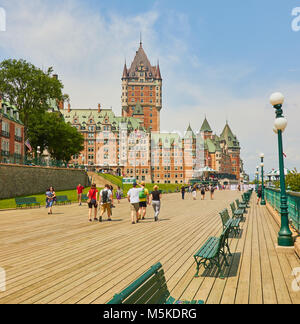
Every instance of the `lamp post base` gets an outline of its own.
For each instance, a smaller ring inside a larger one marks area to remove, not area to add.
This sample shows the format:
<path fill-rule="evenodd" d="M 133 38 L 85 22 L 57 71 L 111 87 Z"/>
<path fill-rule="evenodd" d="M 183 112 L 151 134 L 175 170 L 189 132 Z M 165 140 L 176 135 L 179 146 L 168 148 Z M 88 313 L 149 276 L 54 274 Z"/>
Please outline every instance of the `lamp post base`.
<path fill-rule="evenodd" d="M 266 201 L 262 200 L 261 203 L 262 206 L 265 206 L 266 205 Z"/>
<path fill-rule="evenodd" d="M 279 236 L 278 239 L 278 246 L 281 247 L 290 247 L 294 246 L 294 241 L 292 237 L 293 236 Z"/>

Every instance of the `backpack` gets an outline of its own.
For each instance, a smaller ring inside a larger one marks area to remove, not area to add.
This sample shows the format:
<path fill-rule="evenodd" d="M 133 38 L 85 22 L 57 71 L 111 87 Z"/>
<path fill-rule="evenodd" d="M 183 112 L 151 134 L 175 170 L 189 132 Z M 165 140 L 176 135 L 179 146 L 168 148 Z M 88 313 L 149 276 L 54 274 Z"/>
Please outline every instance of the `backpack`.
<path fill-rule="evenodd" d="M 109 201 L 108 196 L 108 191 L 106 190 L 105 189 L 102 193 L 102 202 L 103 204 L 108 203 L 108 199 Z"/>
<path fill-rule="evenodd" d="M 143 189 L 143 190 L 139 192 L 139 198 L 142 199 L 146 199 L 147 197 L 145 193 L 145 189 Z"/>

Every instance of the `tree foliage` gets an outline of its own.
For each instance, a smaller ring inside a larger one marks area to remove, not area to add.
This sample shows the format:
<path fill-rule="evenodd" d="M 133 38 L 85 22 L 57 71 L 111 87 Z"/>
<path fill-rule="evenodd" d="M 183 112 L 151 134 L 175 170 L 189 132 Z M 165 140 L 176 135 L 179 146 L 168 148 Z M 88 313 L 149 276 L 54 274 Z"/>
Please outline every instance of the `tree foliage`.
<path fill-rule="evenodd" d="M 24 60 L 6 60 L 0 63 L 0 96 L 11 104 L 17 107 L 20 113 L 20 120 L 24 123 L 26 136 L 30 141 L 32 147 L 36 152 L 39 145 L 42 152 L 47 149 L 52 158 L 68 162 L 72 156 L 83 150 L 83 146 L 84 140 L 82 135 L 74 128 L 69 124 L 65 123 L 63 117 L 58 113 L 48 113 L 49 108 L 52 108 L 50 103 L 69 99 L 68 95 L 62 94 L 63 84 L 57 79 L 52 76 L 53 70 L 51 67 L 45 72 Z"/>
<path fill-rule="evenodd" d="M 73 127 L 69 124 L 64 122 L 63 118 L 58 113 L 44 113 L 42 114 L 37 114 L 30 119 L 28 131 L 28 135 L 31 141 L 31 145 L 34 147 L 40 146 L 42 151 L 46 148 L 51 156 L 57 160 L 70 161 L 72 156 L 83 150 L 84 146 L 83 147 L 84 140 L 83 136 Z"/>
<path fill-rule="evenodd" d="M 292 191 L 296 192 L 300 192 L 300 175 L 297 170 L 296 167 L 294 170 L 289 173 L 286 177 L 286 184 L 288 188 Z"/>
<path fill-rule="evenodd" d="M 297 170 L 296 168 L 288 174 L 285 178 L 286 184 L 286 188 L 291 191 L 298 192 L 300 192 L 300 175 Z M 280 188 L 280 181 L 275 181 L 274 183 L 276 188 Z"/>
<path fill-rule="evenodd" d="M 45 72 L 24 60 L 8 59 L 10 60 L 5 60 L 0 63 L 0 96 L 11 104 L 16 106 L 20 113 L 20 117 L 25 126 L 26 131 L 32 114 L 46 112 L 49 108 L 49 102 L 54 99 L 57 100 L 63 100 L 63 96 L 62 92 L 63 86 L 61 82 L 57 79 L 52 77 L 53 69 L 50 68 Z"/>

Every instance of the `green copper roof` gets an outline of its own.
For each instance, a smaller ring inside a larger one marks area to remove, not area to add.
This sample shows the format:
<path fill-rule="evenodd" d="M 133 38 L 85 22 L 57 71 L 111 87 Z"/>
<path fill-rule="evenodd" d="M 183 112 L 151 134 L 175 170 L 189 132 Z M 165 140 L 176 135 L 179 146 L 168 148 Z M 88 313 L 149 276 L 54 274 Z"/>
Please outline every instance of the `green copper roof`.
<path fill-rule="evenodd" d="M 240 148 L 240 146 L 236 136 L 235 136 L 231 130 L 227 122 L 226 125 L 220 137 L 222 139 L 220 140 L 225 140 L 229 148 Z"/>
<path fill-rule="evenodd" d="M 158 145 L 160 142 L 163 146 L 163 147 L 167 148 L 174 144 L 174 145 L 178 145 L 180 148 L 182 144 L 181 139 L 179 134 L 175 133 L 152 133 L 151 138 L 153 146 L 154 145 Z"/>
<path fill-rule="evenodd" d="M 211 139 L 207 138 L 205 142 L 206 142 L 208 151 L 210 152 L 208 153 L 214 153 L 216 152 L 216 148 L 215 144 Z"/>
<path fill-rule="evenodd" d="M 205 119 L 200 130 L 200 132 L 212 132 L 212 130 L 206 118 Z"/>
<path fill-rule="evenodd" d="M 0 114 L 4 114 L 3 115 L 5 118 L 17 123 L 21 125 L 23 125 L 23 124 L 20 119 L 19 115 L 19 111 L 18 110 L 15 106 L 10 104 L 9 102 L 2 100 L 2 110 L 0 106 Z M 4 111 L 4 105 L 6 108 L 6 114 Z M 12 110 L 12 114 L 11 112 Z"/>
<path fill-rule="evenodd" d="M 144 115 L 143 107 L 141 105 L 139 101 L 138 101 L 134 109 L 133 116 L 136 115 Z"/>
<path fill-rule="evenodd" d="M 189 137 L 195 138 L 196 138 L 196 137 L 192 129 L 190 123 L 189 126 L 186 132 L 185 137 L 186 138 L 191 138 Z"/>
<path fill-rule="evenodd" d="M 74 109 L 70 111 L 72 112 L 68 112 L 68 110 L 62 110 L 63 116 L 66 122 L 70 122 L 72 124 L 84 126 L 92 125 L 96 125 L 97 127 L 101 127 L 107 119 L 107 124 L 112 126 L 114 131 L 119 131 L 121 123 L 127 124 L 128 130 L 132 131 L 137 129 L 146 130 L 141 126 L 141 122 L 139 119 L 131 117 L 116 117 L 112 109 L 102 109 L 100 114 L 97 109 Z"/>

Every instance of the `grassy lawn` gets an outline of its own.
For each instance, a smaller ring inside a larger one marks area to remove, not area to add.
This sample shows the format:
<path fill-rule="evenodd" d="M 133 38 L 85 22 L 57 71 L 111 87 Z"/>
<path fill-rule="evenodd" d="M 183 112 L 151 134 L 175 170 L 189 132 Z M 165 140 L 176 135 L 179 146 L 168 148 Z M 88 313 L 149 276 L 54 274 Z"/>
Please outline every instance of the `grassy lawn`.
<path fill-rule="evenodd" d="M 130 184 L 126 184 L 122 186 L 122 177 L 112 175 L 108 174 L 100 174 L 102 173 L 98 174 L 105 179 L 118 186 L 122 188 L 123 188 L 124 196 L 126 196 L 128 191 L 132 188 L 132 185 Z M 179 191 L 182 185 L 180 184 L 157 184 L 158 185 L 160 190 L 164 191 L 167 193 L 169 193 L 169 191 L 174 192 L 177 190 L 178 187 Z M 149 191 L 150 193 L 155 185 L 155 184 L 146 184 L 146 187 Z"/>
<path fill-rule="evenodd" d="M 65 195 L 73 202 L 77 202 L 77 192 L 75 188 L 74 190 L 60 191 L 56 191 L 56 195 L 59 196 Z M 15 199 L 3 199 L 5 200 L 0 200 L 0 210 L 3 209 L 5 209 L 16 208 Z M 42 205 L 40 206 L 44 206 L 46 205 L 45 200 L 45 193 L 41 193 L 43 194 L 39 194 L 28 196 L 25 197 L 35 197 L 37 201 Z M 87 194 L 90 188 L 86 188 L 83 193 L 86 194 Z M 99 187 L 98 190 L 101 190 Z"/>
<path fill-rule="evenodd" d="M 126 197 L 128 191 L 132 188 L 132 184 L 126 184 L 122 186 L 122 177 L 119 177 L 107 174 L 99 174 L 104 178 L 114 184 L 123 188 L 124 197 Z M 175 192 L 177 188 L 180 189 L 181 185 L 179 184 L 156 184 L 160 187 L 158 188 L 164 192 L 164 193 Z M 57 191 L 56 194 L 58 196 L 66 195 L 72 202 L 77 202 L 77 193 L 76 189 L 72 190 L 62 191 Z M 7 209 L 16 208 L 15 199 L 5 199 L 0 201 L 0 209 Z M 42 205 L 40 206 L 45 206 L 45 193 L 41 193 L 36 195 L 26 196 L 27 197 L 35 197 L 37 201 Z M 146 188 L 151 192 L 155 184 L 146 184 Z M 87 194 L 90 188 L 86 188 L 83 193 Z M 98 188 L 99 192 L 102 189 Z"/>

